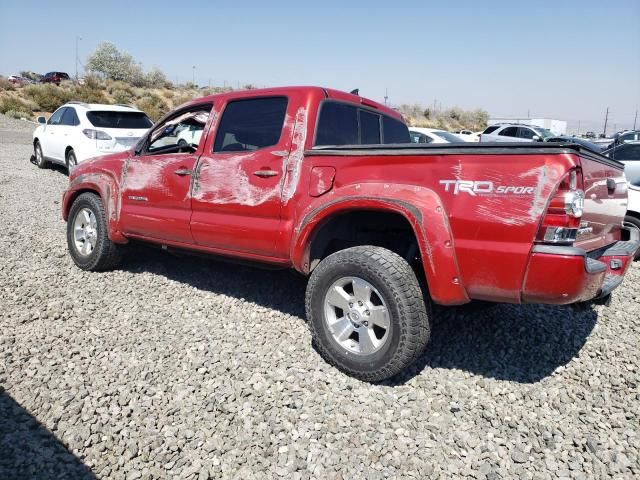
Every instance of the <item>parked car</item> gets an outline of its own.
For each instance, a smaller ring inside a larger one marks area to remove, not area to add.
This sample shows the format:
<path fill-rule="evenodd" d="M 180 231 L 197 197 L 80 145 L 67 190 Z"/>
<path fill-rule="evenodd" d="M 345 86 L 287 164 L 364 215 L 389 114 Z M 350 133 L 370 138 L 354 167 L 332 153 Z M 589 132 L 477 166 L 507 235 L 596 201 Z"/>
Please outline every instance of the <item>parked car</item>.
<path fill-rule="evenodd" d="M 15 85 L 20 86 L 26 85 L 32 83 L 30 80 L 24 77 L 17 75 L 12 75 L 6 78 L 11 83 Z"/>
<path fill-rule="evenodd" d="M 455 135 L 462 140 L 466 142 L 478 142 L 479 140 L 479 134 L 470 130 L 460 130 L 455 132 Z"/>
<path fill-rule="evenodd" d="M 532 142 L 536 141 L 541 142 L 554 136 L 550 131 L 541 127 L 518 124 L 501 124 L 489 126 L 481 135 L 480 142 Z"/>
<path fill-rule="evenodd" d="M 455 135 L 446 131 L 439 129 L 416 127 L 411 127 L 409 131 L 412 143 L 459 143 L 465 141 Z"/>
<path fill-rule="evenodd" d="M 578 137 L 566 136 L 557 136 L 555 137 L 547 138 L 545 142 L 558 143 L 574 143 L 583 146 L 592 150 L 596 152 L 601 152 L 605 149 L 603 145 L 594 143 L 584 139 Z"/>
<path fill-rule="evenodd" d="M 70 80 L 69 74 L 62 72 L 48 72 L 39 79 L 40 83 L 53 83 L 59 85 L 61 81 Z"/>
<path fill-rule="evenodd" d="M 596 134 L 594 133 L 595 132 L 589 131 L 584 134 L 584 138 L 592 138 L 590 139 L 596 138 Z"/>
<path fill-rule="evenodd" d="M 619 145 L 618 145 L 604 151 L 603 155 L 618 161 L 625 165 L 625 174 L 628 181 L 634 185 L 640 185 L 640 141 L 633 141 Z"/>
<path fill-rule="evenodd" d="M 625 218 L 625 223 L 630 226 L 640 229 L 640 181 L 636 181 L 635 185 L 630 182 L 628 188 L 628 203 L 627 212 Z M 638 251 L 635 256 L 635 260 L 640 260 L 640 251 Z"/>
<path fill-rule="evenodd" d="M 39 125 L 33 133 L 34 161 L 41 168 L 45 168 L 49 162 L 62 164 L 71 169 L 80 162 L 92 157 L 125 150 L 131 148 L 152 125 L 151 121 L 143 112 L 132 107 L 74 102 L 69 102 L 55 111 L 47 121 L 43 116 L 38 118 Z"/>
<path fill-rule="evenodd" d="M 621 145 L 625 143 L 631 142 L 640 141 L 640 130 L 628 131 L 630 130 L 617 133 L 613 136 L 613 141 L 607 145 L 607 148 L 611 148 L 617 145 Z"/>
<path fill-rule="evenodd" d="M 84 162 L 73 170 L 62 203 L 70 256 L 79 268 L 90 271 L 110 269 L 120 262 L 123 246 L 133 239 L 194 253 L 211 254 L 293 268 L 307 276 L 306 310 L 315 345 L 324 358 L 343 372 L 366 381 L 381 381 L 402 371 L 424 352 L 429 337 L 431 304 L 460 305 L 475 299 L 494 302 L 568 304 L 589 301 L 604 303 L 619 284 L 640 244 L 638 231 L 622 225 L 627 197 L 622 164 L 574 145 L 540 144 L 410 144 L 409 131 L 398 112 L 360 96 L 318 87 L 289 87 L 229 92 L 196 99 L 163 117 L 132 149 Z M 198 145 L 182 146 L 175 141 L 175 125 L 206 117 L 205 128 Z M 620 242 L 622 232 L 629 232 L 630 242 Z"/>

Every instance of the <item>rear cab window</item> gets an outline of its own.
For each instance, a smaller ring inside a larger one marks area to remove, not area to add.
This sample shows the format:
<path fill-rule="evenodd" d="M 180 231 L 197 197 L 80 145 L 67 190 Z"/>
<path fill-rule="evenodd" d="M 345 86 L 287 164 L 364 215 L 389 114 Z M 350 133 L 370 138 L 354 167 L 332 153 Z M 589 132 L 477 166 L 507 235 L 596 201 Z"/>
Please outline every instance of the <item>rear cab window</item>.
<path fill-rule="evenodd" d="M 321 106 L 317 125 L 314 146 L 368 145 L 402 143 L 411 143 L 408 127 L 403 122 L 387 115 L 351 104 L 333 101 L 324 101 Z"/>
<path fill-rule="evenodd" d="M 255 98 L 230 101 L 225 108 L 219 125 L 217 129 L 213 150 L 214 153 L 254 151 L 278 144 L 282 133 L 287 109 L 288 101 L 287 97 L 269 97 L 265 98 Z"/>
<path fill-rule="evenodd" d="M 149 118 L 142 112 L 110 111 L 90 111 L 86 113 L 87 118 L 92 125 L 99 128 L 144 129 L 150 128 L 153 124 Z"/>

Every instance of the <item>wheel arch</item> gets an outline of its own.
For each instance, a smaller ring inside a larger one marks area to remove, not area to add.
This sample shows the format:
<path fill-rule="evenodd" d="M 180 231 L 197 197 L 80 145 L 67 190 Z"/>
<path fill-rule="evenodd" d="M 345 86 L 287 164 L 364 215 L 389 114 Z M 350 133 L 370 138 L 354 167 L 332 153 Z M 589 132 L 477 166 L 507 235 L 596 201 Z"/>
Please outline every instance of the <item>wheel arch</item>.
<path fill-rule="evenodd" d="M 83 193 L 89 192 L 98 195 L 103 204 L 108 221 L 108 236 L 113 242 L 120 243 L 126 243 L 127 239 L 121 233 L 118 227 L 120 204 L 119 191 L 116 180 L 103 173 L 95 173 L 78 176 L 72 180 L 69 188 L 65 193 L 63 197 L 62 208 L 62 217 L 67 222 L 70 209 L 77 197 Z"/>
<path fill-rule="evenodd" d="M 331 249 L 324 248 L 332 241 L 331 235 L 334 222 L 340 222 L 339 218 L 345 215 L 350 218 L 363 212 L 373 212 L 385 216 L 382 220 L 395 219 L 392 225 L 409 227 L 420 257 L 425 280 L 432 298 L 437 303 L 451 305 L 467 303 L 469 298 L 461 282 L 451 233 L 444 209 L 437 195 L 432 191 L 425 189 L 418 191 L 412 186 L 395 186 L 377 190 L 369 185 L 367 190 L 371 189 L 371 195 L 358 194 L 345 196 L 324 203 L 304 215 L 296 230 L 292 246 L 292 259 L 295 268 L 303 274 L 309 274 L 326 253 L 332 253 Z M 364 244 L 357 241 L 349 246 Z M 386 196 L 380 196 L 380 191 L 384 191 Z"/>

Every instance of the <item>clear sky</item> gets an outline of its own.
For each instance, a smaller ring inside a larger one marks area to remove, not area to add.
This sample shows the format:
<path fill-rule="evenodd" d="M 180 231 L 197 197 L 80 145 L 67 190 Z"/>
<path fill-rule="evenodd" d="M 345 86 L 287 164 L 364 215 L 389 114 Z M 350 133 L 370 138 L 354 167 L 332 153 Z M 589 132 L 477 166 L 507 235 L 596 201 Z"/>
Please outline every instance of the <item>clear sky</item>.
<path fill-rule="evenodd" d="M 383 102 L 387 88 L 390 104 L 411 103 L 485 109 L 493 116 L 545 116 L 568 120 L 572 130 L 581 119 L 581 129 L 602 129 L 606 106 L 610 108 L 610 126 L 631 128 L 636 110 L 640 107 L 640 0 L 538 0 L 526 2 L 504 1 L 388 1 L 256 1 L 248 0 L 231 2 L 176 0 L 57 1 L 0 0 L 0 73 L 7 75 L 26 69 L 40 72 L 60 70 L 75 74 L 75 36 L 82 36 L 79 47 L 82 62 L 100 42 L 111 41 L 147 67 L 158 66 L 173 80 L 191 80 L 194 64 L 196 83 L 217 85 L 253 83 L 262 86 L 313 84 L 348 90 L 358 87 L 363 95 Z"/>

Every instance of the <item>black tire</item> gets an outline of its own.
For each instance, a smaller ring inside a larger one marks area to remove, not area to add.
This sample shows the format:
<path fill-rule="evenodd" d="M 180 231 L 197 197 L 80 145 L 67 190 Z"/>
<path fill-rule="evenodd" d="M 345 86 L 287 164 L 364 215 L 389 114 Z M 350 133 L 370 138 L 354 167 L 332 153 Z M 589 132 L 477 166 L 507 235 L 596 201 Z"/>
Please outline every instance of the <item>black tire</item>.
<path fill-rule="evenodd" d="M 66 155 L 65 159 L 67 170 L 70 174 L 72 168 L 76 166 L 77 166 L 77 159 L 73 150 L 74 149 L 69 149 Z"/>
<path fill-rule="evenodd" d="M 39 141 L 37 139 L 34 144 L 34 150 L 35 162 L 36 166 L 41 169 L 45 169 L 49 167 L 49 162 L 45 159 L 43 155 L 41 146 Z"/>
<path fill-rule="evenodd" d="M 103 205 L 99 196 L 93 193 L 82 193 L 73 203 L 69 215 L 67 223 L 67 239 L 69 252 L 75 264 L 81 269 L 91 271 L 100 271 L 112 269 L 117 266 L 122 257 L 122 246 L 114 243 L 109 239 L 107 231 L 107 219 Z M 76 246 L 74 238 L 74 224 L 77 216 L 85 208 L 89 210 L 95 217 L 96 223 L 95 246 L 91 252 L 87 255 L 80 252 Z"/>
<path fill-rule="evenodd" d="M 373 246 L 358 246 L 339 251 L 322 260 L 312 273 L 306 290 L 306 312 L 312 332 L 315 347 L 326 361 L 348 375 L 369 382 L 376 382 L 391 378 L 409 366 L 425 350 L 430 334 L 430 303 L 425 301 L 417 278 L 410 266 L 402 257 L 384 248 Z M 380 293 L 389 313 L 390 326 L 388 336 L 381 349 L 371 354 L 353 353 L 341 345 L 334 338 L 325 319 L 325 296 L 332 285 L 343 277 L 358 277 L 369 283 Z"/>
<path fill-rule="evenodd" d="M 625 223 L 628 223 L 634 226 L 639 229 L 640 229 L 640 219 L 636 217 L 628 215 L 625 218 Z M 633 260 L 640 260 L 640 251 L 638 251 L 635 256 Z"/>

